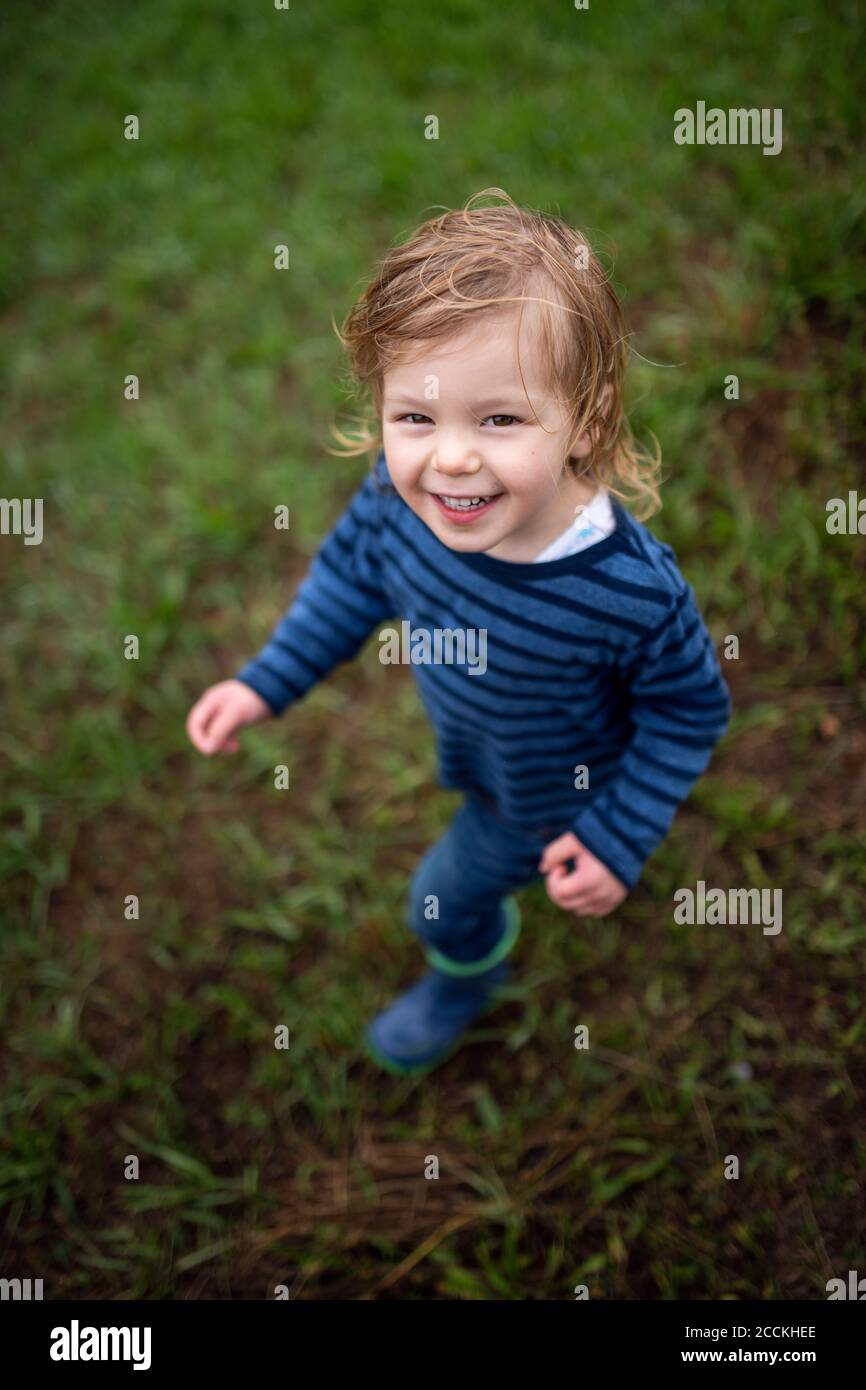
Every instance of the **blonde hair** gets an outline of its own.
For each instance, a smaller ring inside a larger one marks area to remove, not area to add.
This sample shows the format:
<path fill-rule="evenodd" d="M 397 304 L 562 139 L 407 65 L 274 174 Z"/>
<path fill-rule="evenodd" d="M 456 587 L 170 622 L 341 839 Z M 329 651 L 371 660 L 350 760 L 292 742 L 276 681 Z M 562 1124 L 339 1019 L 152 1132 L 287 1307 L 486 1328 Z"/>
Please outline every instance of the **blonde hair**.
<path fill-rule="evenodd" d="M 585 236 L 560 218 L 518 207 L 503 190 L 493 187 L 471 197 L 462 210 L 450 210 L 421 224 L 406 243 L 394 247 L 377 263 L 378 273 L 350 310 L 341 328 L 331 322 L 349 358 L 348 391 L 355 397 L 371 391 L 374 415 L 366 407 L 353 437 L 331 424 L 331 431 L 344 448 L 326 451 L 342 458 L 370 452 L 374 463 L 382 447 L 381 424 L 385 373 L 397 358 L 422 344 L 450 338 L 467 327 L 467 316 L 499 312 L 510 304 L 519 304 L 521 324 L 525 303 L 536 303 L 539 333 L 551 385 L 566 413 L 575 439 L 591 430 L 592 452 L 584 459 L 568 460 L 577 477 L 578 463 L 645 520 L 661 508 L 659 493 L 660 448 L 653 457 L 637 448 L 623 407 L 624 381 L 629 349 L 621 307 L 608 278 Z M 503 199 L 503 206 L 471 207 L 487 195 Z"/>

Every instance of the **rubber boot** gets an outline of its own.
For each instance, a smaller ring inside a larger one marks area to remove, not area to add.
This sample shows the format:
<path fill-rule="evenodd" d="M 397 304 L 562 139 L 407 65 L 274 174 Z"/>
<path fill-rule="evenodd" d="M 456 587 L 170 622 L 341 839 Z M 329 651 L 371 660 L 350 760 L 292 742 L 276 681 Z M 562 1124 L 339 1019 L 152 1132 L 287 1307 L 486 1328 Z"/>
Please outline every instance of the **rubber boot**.
<path fill-rule="evenodd" d="M 499 1002 L 499 988 L 508 978 L 511 969 L 503 957 L 511 951 L 519 933 L 520 919 L 516 902 L 509 898 L 505 904 L 507 926 L 500 941 L 482 961 L 465 963 L 451 961 L 435 948 L 428 947 L 425 954 L 433 966 L 417 982 L 371 1022 L 364 1035 L 367 1052 L 381 1067 L 395 1075 L 422 1075 L 434 1069 L 454 1051 L 468 1027 Z"/>

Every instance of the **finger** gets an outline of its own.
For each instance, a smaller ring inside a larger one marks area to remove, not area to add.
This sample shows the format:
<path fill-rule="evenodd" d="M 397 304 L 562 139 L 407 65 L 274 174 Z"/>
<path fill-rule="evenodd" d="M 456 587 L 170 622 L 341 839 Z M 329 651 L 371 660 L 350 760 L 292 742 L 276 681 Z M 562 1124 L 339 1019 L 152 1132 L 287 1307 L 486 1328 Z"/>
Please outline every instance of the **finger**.
<path fill-rule="evenodd" d="M 555 900 L 561 910 L 580 916 L 599 915 L 599 900 L 590 895 L 582 894 Z"/>
<path fill-rule="evenodd" d="M 592 899 L 583 895 L 574 895 L 563 897 L 550 892 L 551 899 L 562 911 L 574 913 L 576 915 L 586 915 L 592 912 Z"/>
<path fill-rule="evenodd" d="M 579 871 L 566 875 L 561 869 L 556 869 L 547 877 L 547 886 L 548 892 L 553 901 L 564 910 L 570 911 L 576 908 L 589 911 L 604 904 L 607 900 L 607 895 L 601 893 L 591 881 L 587 881 L 586 874 Z"/>
<path fill-rule="evenodd" d="M 189 740 L 200 752 L 204 752 L 203 744 L 204 734 L 204 718 L 202 710 L 197 705 L 192 708 L 186 718 L 186 732 L 189 736 Z"/>
<path fill-rule="evenodd" d="M 192 708 L 187 719 L 187 731 L 191 740 L 200 751 L 205 751 L 205 744 L 207 740 L 208 727 L 217 707 L 217 703 L 210 694 L 205 694 Z"/>
<path fill-rule="evenodd" d="M 230 709 L 221 708 L 209 724 L 208 731 L 205 738 L 206 750 L 211 753 L 221 751 L 230 742 L 236 726 L 236 721 Z"/>
<path fill-rule="evenodd" d="M 593 911 L 597 900 L 586 894 L 580 894 L 561 897 L 557 896 L 552 900 L 564 911 L 585 913 Z"/>
<path fill-rule="evenodd" d="M 570 893 L 563 892 L 558 883 L 551 883 L 549 877 L 546 886 L 548 895 L 555 905 L 565 910 L 570 910 L 570 905 L 582 900 L 584 895 L 581 893 L 570 892 Z"/>
<path fill-rule="evenodd" d="M 539 871 L 546 874 L 552 866 L 569 857 L 573 857 L 575 852 L 573 835 L 566 833 L 550 843 L 545 847 L 539 862 Z"/>
<path fill-rule="evenodd" d="M 549 845 L 546 845 L 539 861 L 539 866 L 543 869 L 549 869 L 550 865 L 554 865 L 562 859 L 566 859 L 569 853 L 574 853 L 574 849 L 570 847 L 570 835 L 560 835 L 559 840 L 552 840 Z"/>
<path fill-rule="evenodd" d="M 563 863 L 553 867 L 547 876 L 548 885 L 552 885 L 559 897 L 570 897 L 582 892 L 591 891 L 590 885 L 587 881 L 587 868 L 578 863 L 574 870 L 568 871 Z"/>
<path fill-rule="evenodd" d="M 587 906 L 579 906 L 577 907 L 565 909 L 569 913 L 579 919 L 591 917 L 596 917 L 600 915 L 594 908 Z"/>

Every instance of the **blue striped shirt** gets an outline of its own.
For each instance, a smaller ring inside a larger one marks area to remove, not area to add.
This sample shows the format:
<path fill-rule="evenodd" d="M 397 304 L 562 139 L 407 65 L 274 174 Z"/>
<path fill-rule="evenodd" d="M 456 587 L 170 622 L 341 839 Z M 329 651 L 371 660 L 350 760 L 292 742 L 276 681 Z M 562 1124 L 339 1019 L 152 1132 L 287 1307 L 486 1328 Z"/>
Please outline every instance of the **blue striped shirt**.
<path fill-rule="evenodd" d="M 320 547 L 287 612 L 260 653 L 236 677 L 252 687 L 278 715 L 342 662 L 354 657 L 373 631 L 397 616 L 414 638 L 427 631 L 428 661 L 410 660 L 418 689 L 437 735 L 439 780 L 444 787 L 476 792 L 503 821 L 550 839 L 569 830 L 630 889 L 636 885 L 646 860 L 667 835 L 678 808 L 706 766 L 731 717 L 731 698 L 692 588 L 681 576 L 672 547 L 661 542 L 611 494 L 617 529 L 589 548 L 551 562 L 513 563 L 486 554 L 450 550 L 406 504 L 391 483 L 384 452 Z M 486 634 L 486 668 L 473 670 L 470 637 L 461 662 L 459 646 L 433 648 L 435 633 L 475 633 L 475 662 L 482 632 Z"/>

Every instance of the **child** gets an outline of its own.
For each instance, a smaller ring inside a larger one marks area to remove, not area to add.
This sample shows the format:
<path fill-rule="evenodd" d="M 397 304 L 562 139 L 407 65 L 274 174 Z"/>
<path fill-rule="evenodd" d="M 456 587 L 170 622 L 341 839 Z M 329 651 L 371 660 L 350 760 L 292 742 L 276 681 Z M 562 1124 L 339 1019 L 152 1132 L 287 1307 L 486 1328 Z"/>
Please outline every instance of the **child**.
<path fill-rule="evenodd" d="M 470 1024 L 497 1000 L 520 924 L 513 891 L 543 874 L 552 902 L 578 916 L 609 914 L 633 888 L 729 723 L 731 704 L 710 636 L 673 552 L 623 507 L 624 484 L 651 513 L 660 506 L 656 481 L 660 460 L 638 453 L 622 407 L 627 340 L 617 297 L 585 238 L 559 219 L 521 209 L 496 188 L 501 205 L 448 212 L 421 225 L 408 242 L 391 250 L 346 319 L 340 335 L 359 383 L 371 388 L 376 416 L 354 440 L 335 430 L 347 456 L 375 452 L 376 464 L 323 544 L 269 643 L 236 676 L 207 690 L 188 715 L 188 736 L 203 754 L 238 750 L 238 730 L 283 710 L 360 649 L 370 634 L 399 614 L 420 694 L 438 736 L 439 781 L 466 794 L 448 831 L 421 859 L 410 886 L 409 919 L 431 968 L 373 1021 L 364 1037 L 370 1054 L 391 1073 L 424 1074 L 448 1056 Z M 484 664 L 458 659 L 482 644 Z"/>

